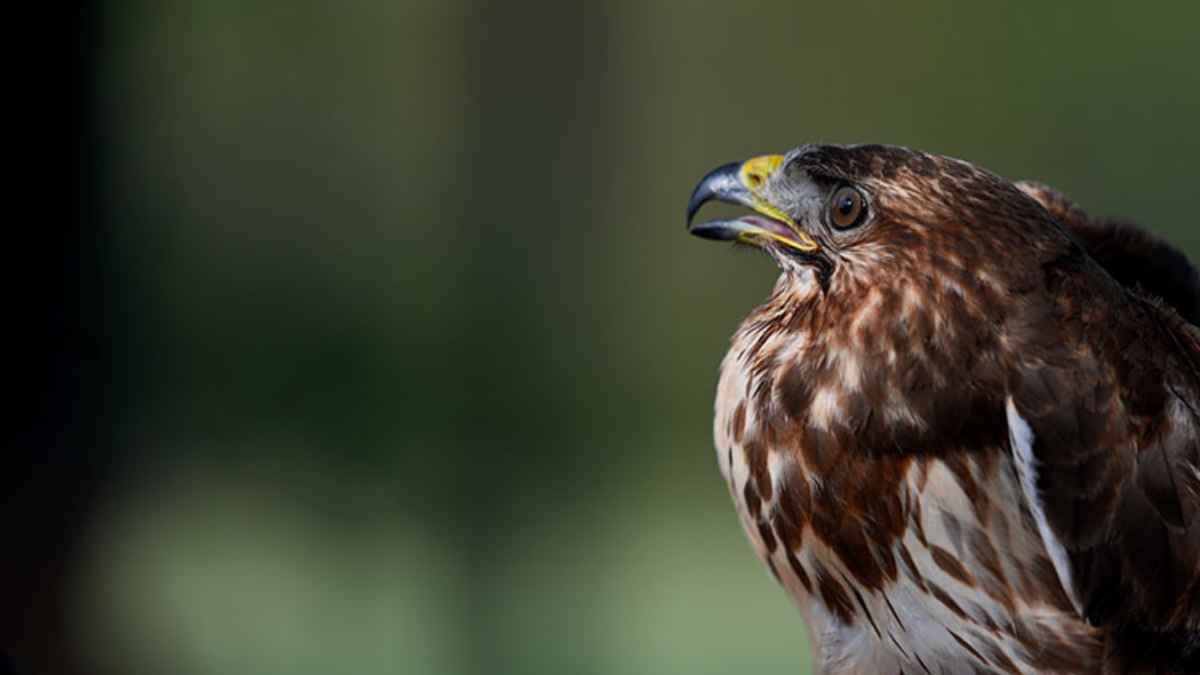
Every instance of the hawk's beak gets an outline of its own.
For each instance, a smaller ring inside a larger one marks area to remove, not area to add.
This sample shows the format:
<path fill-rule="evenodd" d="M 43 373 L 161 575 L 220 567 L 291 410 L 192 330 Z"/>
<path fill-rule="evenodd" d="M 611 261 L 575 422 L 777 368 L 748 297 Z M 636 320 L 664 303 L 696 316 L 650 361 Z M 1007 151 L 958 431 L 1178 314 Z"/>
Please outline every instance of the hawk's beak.
<path fill-rule="evenodd" d="M 818 246 L 807 234 L 800 230 L 792 219 L 780 210 L 760 197 L 760 191 L 767 181 L 781 166 L 784 157 L 778 155 L 768 155 L 755 158 L 742 163 L 730 163 L 717 168 L 705 176 L 696 187 L 688 203 L 687 214 L 688 229 L 691 233 L 704 238 L 759 244 L 769 240 L 778 242 L 792 248 L 807 252 L 816 250 Z M 739 219 L 706 221 L 693 225 L 692 220 L 701 206 L 712 200 L 749 207 L 761 215 L 745 216 Z"/>

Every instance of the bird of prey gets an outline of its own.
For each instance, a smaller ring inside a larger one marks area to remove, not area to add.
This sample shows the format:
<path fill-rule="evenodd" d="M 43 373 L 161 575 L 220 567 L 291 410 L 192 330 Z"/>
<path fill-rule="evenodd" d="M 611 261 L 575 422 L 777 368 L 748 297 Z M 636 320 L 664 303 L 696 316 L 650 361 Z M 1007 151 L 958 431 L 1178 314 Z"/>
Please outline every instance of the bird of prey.
<path fill-rule="evenodd" d="M 692 235 L 758 246 L 782 269 L 772 294 L 740 326 L 722 366 L 716 401 L 714 433 L 718 460 L 751 543 L 806 618 L 817 673 L 1200 673 L 1200 276 L 1180 251 L 1133 225 L 1091 218 L 1064 196 L 1041 184 L 1012 182 L 963 161 L 897 147 L 807 145 L 789 152 L 721 166 L 704 177 L 689 200 L 688 223 Z M 693 223 L 699 207 L 713 200 L 749 207 L 744 217 Z"/>

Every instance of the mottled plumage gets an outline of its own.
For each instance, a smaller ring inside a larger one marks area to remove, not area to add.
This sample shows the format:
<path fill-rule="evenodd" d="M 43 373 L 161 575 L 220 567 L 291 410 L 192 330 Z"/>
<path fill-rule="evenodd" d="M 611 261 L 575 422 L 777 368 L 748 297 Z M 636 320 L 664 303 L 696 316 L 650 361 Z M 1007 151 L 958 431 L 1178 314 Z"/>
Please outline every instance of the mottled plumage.
<path fill-rule="evenodd" d="M 723 364 L 716 404 L 715 439 L 719 461 L 750 540 L 805 616 L 819 673 L 987 673 L 1200 672 L 1200 330 L 1200 277 L 1180 252 L 1152 235 L 1128 225 L 1094 221 L 1060 194 L 1036 183 L 1013 184 L 965 162 L 894 147 L 809 145 L 789 153 L 723 166 L 702 180 L 689 205 L 689 222 L 702 203 L 716 199 L 750 206 L 758 215 L 691 225 L 694 234 L 758 245 L 783 270 L 772 295 L 741 324 Z"/>

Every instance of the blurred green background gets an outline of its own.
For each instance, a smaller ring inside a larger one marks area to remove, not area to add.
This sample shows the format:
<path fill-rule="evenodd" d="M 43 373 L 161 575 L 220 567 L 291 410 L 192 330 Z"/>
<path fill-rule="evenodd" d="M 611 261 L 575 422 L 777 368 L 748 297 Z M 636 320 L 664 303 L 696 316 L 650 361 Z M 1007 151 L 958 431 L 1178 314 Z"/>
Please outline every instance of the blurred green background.
<path fill-rule="evenodd" d="M 685 236 L 683 208 L 695 180 L 719 163 L 815 141 L 897 143 L 966 158 L 1011 178 L 1037 178 L 1067 191 L 1092 212 L 1133 217 L 1200 256 L 1194 213 L 1200 151 L 1200 5 L 1105 3 L 820 2 L 456 0 L 310 2 L 99 2 L 85 15 L 86 245 L 77 263 L 85 329 L 95 340 L 81 361 L 69 451 L 86 487 L 49 584 L 61 586 L 11 647 L 33 672 L 84 672 L 105 675 L 255 673 L 804 673 L 810 668 L 800 619 L 745 543 L 711 453 L 711 404 L 719 360 L 737 323 L 767 292 L 775 274 L 768 259 Z"/>

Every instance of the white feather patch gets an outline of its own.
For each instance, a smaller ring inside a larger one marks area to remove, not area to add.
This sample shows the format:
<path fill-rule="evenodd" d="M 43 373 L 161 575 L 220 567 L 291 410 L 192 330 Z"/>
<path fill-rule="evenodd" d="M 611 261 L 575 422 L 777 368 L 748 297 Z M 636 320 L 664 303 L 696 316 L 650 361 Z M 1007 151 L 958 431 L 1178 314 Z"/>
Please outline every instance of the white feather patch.
<path fill-rule="evenodd" d="M 1041 538 L 1062 586 L 1077 612 L 1082 615 L 1082 607 L 1075 593 L 1069 559 L 1065 548 L 1049 525 L 1040 494 L 1037 487 L 1038 475 L 1038 462 L 1033 453 L 1034 434 L 1031 428 L 1018 412 L 1010 396 L 1006 400 L 1006 413 L 1010 439 L 1020 486 L 1032 513 Z"/>

